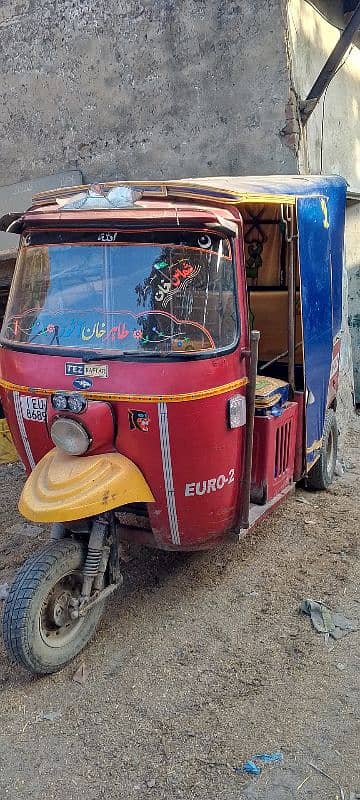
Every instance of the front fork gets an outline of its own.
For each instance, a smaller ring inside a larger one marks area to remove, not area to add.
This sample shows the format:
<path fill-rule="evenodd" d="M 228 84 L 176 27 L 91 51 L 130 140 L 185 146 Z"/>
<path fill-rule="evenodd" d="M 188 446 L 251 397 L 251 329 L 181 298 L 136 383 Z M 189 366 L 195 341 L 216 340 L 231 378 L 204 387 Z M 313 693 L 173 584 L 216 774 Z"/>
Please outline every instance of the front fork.
<path fill-rule="evenodd" d="M 119 528 L 114 512 L 107 512 L 102 515 L 95 517 L 81 525 L 81 533 L 90 533 L 83 571 L 83 582 L 80 596 L 70 600 L 70 618 L 75 619 L 85 615 L 88 610 L 106 597 L 122 584 L 123 580 L 120 568 L 119 555 L 120 544 L 119 537 Z M 62 524 L 56 523 L 52 526 L 51 539 L 58 539 L 66 537 L 69 530 Z M 76 534 L 76 525 L 70 529 Z"/>

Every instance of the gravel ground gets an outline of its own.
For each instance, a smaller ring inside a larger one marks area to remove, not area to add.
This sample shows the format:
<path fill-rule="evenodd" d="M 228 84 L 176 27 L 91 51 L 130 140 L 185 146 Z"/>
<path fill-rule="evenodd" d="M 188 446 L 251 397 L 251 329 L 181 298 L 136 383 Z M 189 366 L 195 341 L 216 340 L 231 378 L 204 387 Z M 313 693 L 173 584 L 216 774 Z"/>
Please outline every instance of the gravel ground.
<path fill-rule="evenodd" d="M 310 494 L 301 489 L 241 543 L 207 553 L 181 556 L 138 550 L 125 568 L 124 590 L 111 599 L 96 638 L 76 661 L 57 675 L 38 679 L 11 665 L 0 643 L 0 681 L 2 706 L 0 728 L 0 795 L 1 799 L 110 800 L 176 799 L 183 800 L 340 800 L 342 786 L 346 800 L 360 792 L 359 682 L 360 630 L 330 645 L 312 629 L 309 618 L 298 613 L 299 602 L 306 597 L 322 600 L 360 624 L 359 555 L 359 443 L 360 419 L 356 417 L 342 451 L 347 469 L 327 493 Z M 0 516 L 0 584 L 11 580 L 15 570 L 46 536 L 46 530 L 22 522 L 15 507 L 25 474 L 19 465 L 0 467 L 0 488 L 3 501 Z M 282 750 L 284 763 L 265 766 L 259 778 L 236 774 L 233 769 L 255 754 Z M 84 662 L 86 675 L 84 686 L 73 681 L 75 670 Z M 333 781 L 316 771 L 310 763 L 327 773 Z"/>

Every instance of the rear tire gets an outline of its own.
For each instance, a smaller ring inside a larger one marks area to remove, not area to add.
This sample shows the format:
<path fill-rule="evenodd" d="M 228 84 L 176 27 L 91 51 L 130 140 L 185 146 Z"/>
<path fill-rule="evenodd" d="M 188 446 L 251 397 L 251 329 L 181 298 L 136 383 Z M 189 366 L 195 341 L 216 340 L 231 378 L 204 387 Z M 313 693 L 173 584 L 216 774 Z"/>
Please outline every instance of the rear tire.
<path fill-rule="evenodd" d="M 307 478 L 307 487 L 311 490 L 324 490 L 328 489 L 332 482 L 334 477 L 338 450 L 338 430 L 335 413 L 332 409 L 328 409 L 325 416 L 322 445 L 320 452 L 320 456 L 314 466 L 310 471 Z"/>
<path fill-rule="evenodd" d="M 44 674 L 56 672 L 63 667 L 81 651 L 93 635 L 104 609 L 105 600 L 94 606 L 82 617 L 74 621 L 69 618 L 67 606 L 69 597 L 80 592 L 82 581 L 82 571 L 86 555 L 86 549 L 80 542 L 68 539 L 51 542 L 27 560 L 15 577 L 5 604 L 3 620 L 3 635 L 5 644 L 11 659 L 36 674 Z"/>

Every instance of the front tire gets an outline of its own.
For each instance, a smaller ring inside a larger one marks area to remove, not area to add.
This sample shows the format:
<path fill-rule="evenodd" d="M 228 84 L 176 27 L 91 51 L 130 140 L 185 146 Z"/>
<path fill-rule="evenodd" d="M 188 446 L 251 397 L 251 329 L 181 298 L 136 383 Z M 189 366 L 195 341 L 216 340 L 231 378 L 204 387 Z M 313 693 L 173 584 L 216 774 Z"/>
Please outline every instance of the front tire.
<path fill-rule="evenodd" d="M 338 430 L 335 413 L 332 409 L 328 409 L 325 415 L 322 444 L 320 452 L 320 456 L 312 469 L 311 469 L 307 478 L 307 485 L 310 490 L 324 490 L 328 489 L 332 482 L 334 477 L 338 450 Z"/>
<path fill-rule="evenodd" d="M 15 577 L 5 604 L 3 620 L 3 635 L 5 644 L 12 660 L 22 665 L 35 674 L 46 674 L 55 672 L 62 668 L 82 650 L 91 638 L 103 612 L 105 601 L 96 604 L 81 618 L 74 620 L 70 618 L 68 605 L 71 597 L 80 594 L 82 582 L 82 571 L 86 555 L 86 549 L 80 542 L 68 539 L 51 542 L 27 560 Z"/>

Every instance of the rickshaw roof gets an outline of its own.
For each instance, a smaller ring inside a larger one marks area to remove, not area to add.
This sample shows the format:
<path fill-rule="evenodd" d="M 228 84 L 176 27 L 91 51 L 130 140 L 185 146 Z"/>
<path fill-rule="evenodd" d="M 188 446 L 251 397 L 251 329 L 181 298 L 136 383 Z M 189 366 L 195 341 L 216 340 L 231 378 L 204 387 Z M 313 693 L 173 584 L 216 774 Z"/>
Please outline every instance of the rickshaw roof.
<path fill-rule="evenodd" d="M 237 205 L 253 202 L 270 203 L 288 203 L 295 204 L 296 198 L 313 195 L 329 196 L 341 188 L 342 192 L 347 185 L 345 180 L 339 176 L 299 175 L 272 175 L 267 176 L 222 176 L 161 181 L 127 181 L 105 182 L 97 185 L 105 192 L 117 186 L 127 186 L 140 191 L 144 197 L 155 197 L 164 199 L 183 198 L 192 201 L 206 201 L 212 203 L 216 202 Z M 62 198 L 69 197 L 78 192 L 83 192 L 92 187 L 88 185 L 81 185 L 76 187 L 67 187 L 40 193 L 34 196 L 33 201 L 34 206 L 51 204 Z"/>
<path fill-rule="evenodd" d="M 190 179 L 186 179 L 179 181 L 171 181 L 166 184 L 170 195 L 180 192 L 187 197 L 191 196 L 195 199 L 219 200 L 236 204 L 247 202 L 295 202 L 296 198 L 312 194 L 323 195 L 328 195 L 330 190 L 346 186 L 346 181 L 342 177 L 307 176 L 268 175 L 270 176 L 240 176 L 236 177 L 226 176 Z"/>

